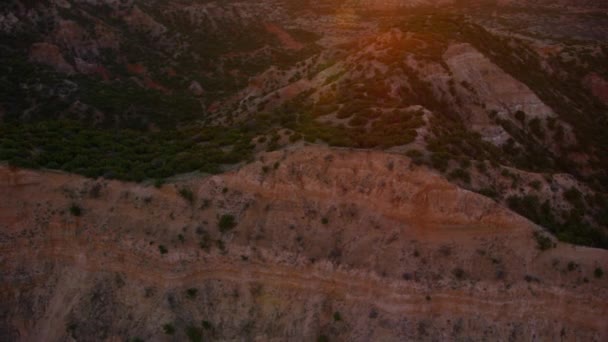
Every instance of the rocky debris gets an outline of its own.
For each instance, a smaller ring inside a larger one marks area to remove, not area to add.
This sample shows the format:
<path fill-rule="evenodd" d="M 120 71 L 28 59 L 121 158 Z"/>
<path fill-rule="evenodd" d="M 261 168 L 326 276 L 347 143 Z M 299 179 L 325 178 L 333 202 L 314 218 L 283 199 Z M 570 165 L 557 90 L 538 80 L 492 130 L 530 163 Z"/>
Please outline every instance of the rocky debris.
<path fill-rule="evenodd" d="M 196 81 L 192 81 L 188 89 L 189 89 L 190 92 L 196 96 L 200 96 L 204 94 L 205 92 L 201 85 Z"/>
<path fill-rule="evenodd" d="M 1 13 L 0 16 L 0 31 L 6 33 L 11 33 L 15 28 L 19 22 L 19 19 L 12 13 Z"/>
<path fill-rule="evenodd" d="M 608 82 L 599 75 L 594 73 L 588 75 L 584 78 L 583 82 L 586 87 L 591 90 L 592 94 L 608 107 Z"/>
<path fill-rule="evenodd" d="M 55 30 L 51 34 L 55 43 L 65 49 L 73 51 L 77 55 L 81 55 L 87 47 L 85 44 L 87 40 L 87 33 L 80 25 L 73 21 L 69 20 L 59 20 L 56 25 Z"/>
<path fill-rule="evenodd" d="M 152 17 L 143 11 L 137 6 L 134 6 L 123 18 L 128 25 L 134 29 L 145 32 L 157 37 L 167 32 L 167 28 L 163 25 L 154 20 Z"/>

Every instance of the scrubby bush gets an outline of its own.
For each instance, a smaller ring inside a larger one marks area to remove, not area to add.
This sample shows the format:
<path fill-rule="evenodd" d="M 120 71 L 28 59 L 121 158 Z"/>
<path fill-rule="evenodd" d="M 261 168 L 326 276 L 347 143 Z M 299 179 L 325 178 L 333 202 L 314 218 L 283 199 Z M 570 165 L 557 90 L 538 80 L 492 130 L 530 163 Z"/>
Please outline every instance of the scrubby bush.
<path fill-rule="evenodd" d="M 459 280 L 462 280 L 465 276 L 465 271 L 461 268 L 456 268 L 452 270 L 452 273 L 455 278 Z"/>
<path fill-rule="evenodd" d="M 431 157 L 431 162 L 433 167 L 438 170 L 443 172 L 447 169 L 450 158 L 448 154 L 440 152 L 438 153 L 433 153 Z"/>
<path fill-rule="evenodd" d="M 457 180 L 457 179 L 461 180 L 465 183 L 469 184 L 471 182 L 471 178 L 469 172 L 461 168 L 458 168 L 450 173 L 447 177 L 453 180 Z"/>
<path fill-rule="evenodd" d="M 229 214 L 225 214 L 220 217 L 218 224 L 218 227 L 220 231 L 220 232 L 225 233 L 233 229 L 237 224 L 236 220 L 234 216 Z"/>
<path fill-rule="evenodd" d="M 191 288 L 187 289 L 186 293 L 188 297 L 189 298 L 193 299 L 194 298 L 197 296 L 198 290 L 195 288 Z"/>
<path fill-rule="evenodd" d="M 544 132 L 539 118 L 535 118 L 531 120 L 529 124 L 530 129 L 534 135 L 542 139 L 543 137 L 544 139 Z"/>
<path fill-rule="evenodd" d="M 534 237 L 536 241 L 537 245 L 537 248 L 542 251 L 544 251 L 555 247 L 556 245 L 549 237 L 539 232 L 534 232 Z"/>
<path fill-rule="evenodd" d="M 194 201 L 194 195 L 192 191 L 190 189 L 186 188 L 181 188 L 179 191 L 180 196 L 190 203 L 192 204 Z"/>
<path fill-rule="evenodd" d="M 175 329 L 174 327 L 171 323 L 167 323 L 163 325 L 163 330 L 165 334 L 169 335 L 173 335 L 175 333 Z"/>
<path fill-rule="evenodd" d="M 161 188 L 164 183 L 164 179 L 156 179 L 154 182 L 154 187 L 158 189 L 159 188 Z"/>
<path fill-rule="evenodd" d="M 190 342 L 202 342 L 203 340 L 203 333 L 202 329 L 192 325 L 191 325 L 186 328 L 186 334 Z"/>
<path fill-rule="evenodd" d="M 419 159 L 423 157 L 423 153 L 418 150 L 414 149 L 407 152 L 406 151 L 406 155 L 410 158 L 415 159 Z"/>
<path fill-rule="evenodd" d="M 485 196 L 496 200 L 499 196 L 498 192 L 495 190 L 491 188 L 483 188 L 477 191 L 480 194 Z"/>
<path fill-rule="evenodd" d="M 69 210 L 72 215 L 77 217 L 82 215 L 82 211 L 81 207 L 76 204 L 72 204 L 69 209 Z"/>
<path fill-rule="evenodd" d="M 213 330 L 213 326 L 210 321 L 203 320 L 202 323 L 202 327 L 206 330 Z"/>
<path fill-rule="evenodd" d="M 328 337 L 325 335 L 321 335 L 317 338 L 317 342 L 329 342 L 329 337 Z"/>
<path fill-rule="evenodd" d="M 595 268 L 594 272 L 594 276 L 599 279 L 603 277 L 604 273 L 603 269 L 599 267 L 598 267 L 596 268 Z"/>
<path fill-rule="evenodd" d="M 195 125 L 178 130 L 168 129 L 157 132 L 143 132 L 121 129 L 92 128 L 76 122 L 58 120 L 24 124 L 1 123 L 0 128 L 0 160 L 20 167 L 35 168 L 43 167 L 63 170 L 84 175 L 93 178 L 101 177 L 134 181 L 141 181 L 145 179 L 162 179 L 177 174 L 200 170 L 207 173 L 216 173 L 220 171 L 220 165 L 237 163 L 249 157 L 253 149 L 251 140 L 255 133 L 249 132 L 243 133 L 238 128 L 224 128 L 220 130 L 212 127 L 200 127 Z M 162 185 L 158 181 L 155 186 Z"/>
<path fill-rule="evenodd" d="M 581 192 L 577 189 L 575 187 L 571 187 L 571 188 L 564 192 L 564 198 L 570 203 L 577 209 L 581 211 L 585 209 L 585 203 Z"/>

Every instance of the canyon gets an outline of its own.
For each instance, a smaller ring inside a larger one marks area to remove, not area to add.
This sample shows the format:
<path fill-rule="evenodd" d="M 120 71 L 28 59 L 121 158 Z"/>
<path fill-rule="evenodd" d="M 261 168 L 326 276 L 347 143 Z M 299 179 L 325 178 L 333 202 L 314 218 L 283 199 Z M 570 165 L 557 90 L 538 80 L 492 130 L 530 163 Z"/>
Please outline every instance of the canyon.
<path fill-rule="evenodd" d="M 0 341 L 537 341 L 608 341 L 608 125 L 608 19 L 605 1 L 457 0 L 263 0 L 259 1 L 157 0 L 143 1 L 53 0 L 7 0 L 0 7 Z"/>

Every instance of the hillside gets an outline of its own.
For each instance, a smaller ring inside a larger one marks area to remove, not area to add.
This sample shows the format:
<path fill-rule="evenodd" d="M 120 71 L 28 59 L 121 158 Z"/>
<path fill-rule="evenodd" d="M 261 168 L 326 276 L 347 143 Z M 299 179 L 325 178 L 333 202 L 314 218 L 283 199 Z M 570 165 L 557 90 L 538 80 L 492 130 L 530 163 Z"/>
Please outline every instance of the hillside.
<path fill-rule="evenodd" d="M 94 177 L 134 180 L 161 179 L 193 171 L 217 173 L 250 159 L 257 150 L 272 150 L 303 140 L 337 146 L 399 151 L 443 173 L 455 184 L 491 197 L 553 231 L 561 240 L 598 247 L 608 247 L 608 168 L 606 131 L 608 127 L 606 46 L 608 19 L 589 6 L 574 14 L 558 7 L 541 12 L 532 7 L 480 4 L 427 7 L 377 9 L 369 3 L 335 3 L 299 4 L 289 1 L 252 3 L 236 2 L 152 2 L 148 3 L 42 2 L 34 4 L 15 1 L 5 6 L 0 26 L 3 36 L 2 118 L 0 159 L 19 167 L 59 169 Z"/>
<path fill-rule="evenodd" d="M 607 341 L 608 195 L 608 26 L 605 1 L 485 0 L 263 0 L 259 1 L 163 0 L 7 0 L 0 4 L 0 320 L 0 341 L 102 341 L 183 340 L 261 341 L 544 340 Z"/>
<path fill-rule="evenodd" d="M 135 339 L 152 340 L 295 340 L 434 340 L 438 339 L 499 340 L 528 338 L 603 341 L 608 335 L 604 319 L 608 306 L 608 278 L 601 273 L 608 262 L 607 251 L 555 243 L 541 228 L 484 197 L 456 187 L 437 174 L 399 155 L 302 146 L 297 149 L 262 154 L 255 162 L 232 172 L 208 178 L 193 177 L 157 188 L 118 181 L 92 180 L 62 173 L 1 169 L 0 187 L 6 195 L 1 201 L 3 292 L 0 336 L 5 340 L 91 340 Z"/>

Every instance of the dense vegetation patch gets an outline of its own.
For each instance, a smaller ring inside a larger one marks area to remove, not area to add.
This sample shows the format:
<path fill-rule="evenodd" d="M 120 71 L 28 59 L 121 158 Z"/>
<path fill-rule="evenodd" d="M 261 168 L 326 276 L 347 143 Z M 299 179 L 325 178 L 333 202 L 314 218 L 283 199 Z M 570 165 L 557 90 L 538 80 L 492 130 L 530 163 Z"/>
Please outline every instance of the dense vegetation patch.
<path fill-rule="evenodd" d="M 514 196 L 508 198 L 507 203 L 511 209 L 523 216 L 546 228 L 558 237 L 560 240 L 576 244 L 602 248 L 608 248 L 608 234 L 596 227 L 594 227 L 586 220 L 582 217 L 582 213 L 574 209 L 569 212 L 563 212 L 561 217 L 556 217 L 548 201 L 541 203 L 538 197 L 533 195 L 527 195 L 522 197 Z M 551 244 L 549 239 L 541 235 L 536 236 L 539 247 L 542 250 L 550 248 Z"/>
<path fill-rule="evenodd" d="M 139 181 L 146 179 L 160 179 L 187 172 L 198 171 L 209 173 L 221 172 L 221 165 L 237 163 L 251 156 L 250 134 L 237 128 L 213 127 L 196 127 L 156 132 L 145 132 L 122 129 L 116 130 L 106 130 L 88 127 L 73 121 L 56 120 L 25 124 L 0 124 L 0 160 L 7 160 L 10 164 L 21 167 L 59 169 L 95 178 L 100 177 Z"/>

